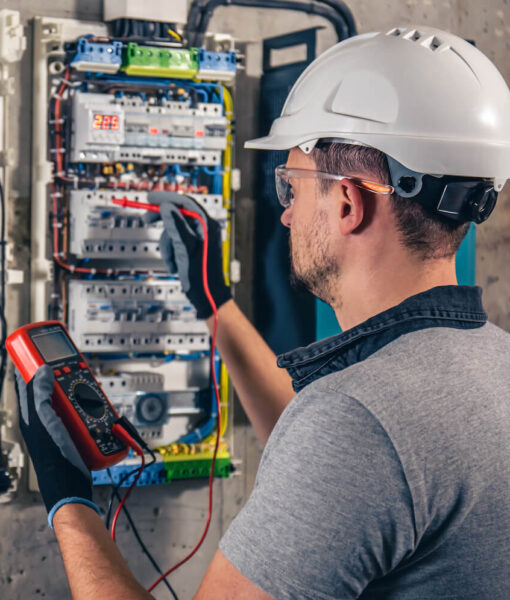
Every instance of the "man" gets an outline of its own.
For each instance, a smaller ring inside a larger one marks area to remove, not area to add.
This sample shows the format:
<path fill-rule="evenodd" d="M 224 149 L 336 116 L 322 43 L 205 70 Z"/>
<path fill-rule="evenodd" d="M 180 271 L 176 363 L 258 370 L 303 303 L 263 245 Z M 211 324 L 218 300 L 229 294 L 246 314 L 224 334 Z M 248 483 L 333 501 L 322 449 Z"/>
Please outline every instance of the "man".
<path fill-rule="evenodd" d="M 361 35 L 335 46 L 316 60 L 298 80 L 268 137 L 248 143 L 251 147 L 290 150 L 286 166 L 276 169 L 277 193 L 284 208 L 282 223 L 289 228 L 294 276 L 334 308 L 343 333 L 279 357 L 277 368 L 274 355 L 235 305 L 221 275 L 218 227 L 209 219 L 209 284 L 219 309 L 218 346 L 246 411 L 260 437 L 267 442 L 252 495 L 223 538 L 196 596 L 197 600 L 226 599 L 463 599 L 507 600 L 510 596 L 510 377 L 509 373 L 510 335 L 487 323 L 479 289 L 456 286 L 455 254 L 470 223 L 487 219 L 510 172 L 510 91 L 493 65 L 478 50 L 454 35 L 428 28 Z M 21 423 L 63 556 L 74 598 L 150 598 L 130 573 L 95 511 L 86 472 L 67 441 L 58 443 L 47 409 L 51 385 L 39 372 L 27 387 L 20 383 Z M 200 236 L 175 208 L 189 201 L 162 194 L 151 199 L 161 201 L 166 240 L 162 247 L 169 268 L 177 268 L 190 299 L 212 328 L 211 312 L 200 282 Z"/>

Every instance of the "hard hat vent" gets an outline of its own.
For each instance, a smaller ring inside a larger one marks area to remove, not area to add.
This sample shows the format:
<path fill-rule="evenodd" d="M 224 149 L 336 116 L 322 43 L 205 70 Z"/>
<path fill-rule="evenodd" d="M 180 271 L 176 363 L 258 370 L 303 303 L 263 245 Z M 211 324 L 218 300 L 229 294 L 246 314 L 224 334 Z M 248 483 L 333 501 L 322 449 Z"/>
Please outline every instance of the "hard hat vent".
<path fill-rule="evenodd" d="M 268 136 L 247 142 L 247 147 L 269 150 L 281 150 L 299 147 L 308 153 L 320 139 L 338 139 L 375 148 L 394 159 L 414 173 L 477 178 L 493 180 L 496 192 L 500 191 L 510 174 L 510 92 L 507 84 L 492 62 L 476 47 L 452 33 L 422 24 L 401 24 L 394 27 L 353 37 L 332 47 L 314 61 L 301 75 L 288 95 L 280 117 L 273 122 Z M 403 180 L 402 185 L 410 188 L 412 182 Z M 398 177 L 407 177 L 409 173 L 400 173 Z"/>
<path fill-rule="evenodd" d="M 417 30 L 411 30 L 403 36 L 406 39 L 413 41 L 418 41 L 422 38 L 422 34 Z"/>
<path fill-rule="evenodd" d="M 428 33 L 424 33 L 416 29 L 409 29 L 395 28 L 386 33 L 387 36 L 400 37 L 413 42 L 419 42 L 421 46 L 430 50 L 434 51 L 441 47 L 443 41 L 435 35 L 431 35 Z"/>
<path fill-rule="evenodd" d="M 440 40 L 435 36 L 434 36 L 430 38 L 428 42 L 428 47 L 433 51 L 434 51 L 442 45 L 442 41 Z"/>

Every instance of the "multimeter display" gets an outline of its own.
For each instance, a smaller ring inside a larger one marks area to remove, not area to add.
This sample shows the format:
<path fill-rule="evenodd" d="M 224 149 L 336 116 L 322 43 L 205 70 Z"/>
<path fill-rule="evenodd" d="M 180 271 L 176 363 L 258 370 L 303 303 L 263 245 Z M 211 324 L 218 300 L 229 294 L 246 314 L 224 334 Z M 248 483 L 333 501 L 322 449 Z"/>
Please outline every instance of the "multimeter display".
<path fill-rule="evenodd" d="M 35 345 L 41 354 L 44 360 L 48 363 L 67 358 L 78 354 L 74 347 L 67 336 L 62 331 L 56 330 L 32 335 L 32 340 Z"/>
<path fill-rule="evenodd" d="M 112 434 L 118 415 L 108 400 L 83 357 L 76 347 L 62 323 L 53 321 L 25 325 L 12 333 L 6 340 L 6 348 L 26 383 L 32 379 L 39 368 L 45 364 L 51 366 L 55 377 L 55 382 L 52 397 L 52 406 L 68 430 L 86 465 L 92 470 L 102 469 L 117 463 L 127 455 L 128 450 L 124 443 Z"/>
<path fill-rule="evenodd" d="M 119 120 L 119 116 L 117 115 L 98 113 L 93 113 L 92 129 L 97 130 L 119 130 L 120 126 Z"/>

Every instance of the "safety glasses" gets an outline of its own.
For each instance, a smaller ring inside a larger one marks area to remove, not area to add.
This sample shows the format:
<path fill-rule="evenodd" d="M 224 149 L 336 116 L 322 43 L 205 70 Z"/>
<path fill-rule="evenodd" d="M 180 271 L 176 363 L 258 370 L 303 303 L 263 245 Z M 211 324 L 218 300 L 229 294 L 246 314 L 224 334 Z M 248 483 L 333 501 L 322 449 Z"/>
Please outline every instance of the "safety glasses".
<path fill-rule="evenodd" d="M 394 188 L 390 185 L 382 184 L 377 182 L 367 181 L 352 177 L 329 173 L 320 171 L 303 169 L 287 169 L 284 164 L 276 167 L 275 172 L 275 180 L 278 199 L 281 205 L 285 208 L 290 207 L 294 201 L 294 197 L 292 185 L 292 180 L 298 178 L 310 178 L 330 180 L 341 181 L 345 179 L 351 180 L 357 186 L 361 188 L 374 193 L 390 195 L 394 192 Z"/>

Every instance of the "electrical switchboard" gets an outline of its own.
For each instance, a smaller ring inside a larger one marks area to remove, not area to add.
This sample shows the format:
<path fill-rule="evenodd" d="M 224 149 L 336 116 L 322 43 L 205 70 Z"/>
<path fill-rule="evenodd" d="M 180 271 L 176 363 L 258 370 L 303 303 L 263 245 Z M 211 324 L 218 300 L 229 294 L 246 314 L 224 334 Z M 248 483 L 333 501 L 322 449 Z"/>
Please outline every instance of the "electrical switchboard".
<path fill-rule="evenodd" d="M 216 431 L 217 408 L 211 388 L 210 332 L 182 291 L 178 273 L 169 272 L 162 260 L 159 247 L 163 222 L 143 219 L 143 211 L 114 204 L 117 198 L 148 204 L 150 191 L 170 191 L 189 195 L 221 225 L 225 275 L 228 280 L 231 249 L 233 109 L 232 92 L 237 66 L 237 55 L 232 40 L 222 35 L 220 47 L 186 48 L 175 31 L 171 40 L 136 40 L 112 37 L 105 25 L 62 19 L 36 18 L 35 44 L 34 151 L 34 190 L 32 222 L 32 321 L 54 319 L 63 321 L 119 415 L 128 417 L 157 454 L 158 461 L 140 480 L 141 484 L 160 483 L 175 477 L 189 476 L 189 469 L 179 469 L 179 456 L 188 461 L 190 451 L 204 467 L 211 458 L 211 444 L 216 435 L 223 435 L 228 419 L 229 396 L 228 375 L 218 356 L 214 357 L 214 372 L 220 382 L 222 431 Z M 112 467 L 108 473 L 93 473 L 96 485 L 118 480 L 132 462 L 128 457 L 126 465 Z M 228 475 L 229 455 L 222 441 L 219 475 Z"/>

